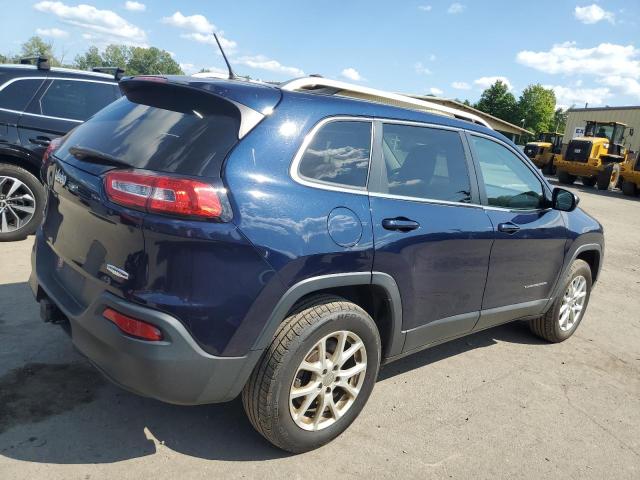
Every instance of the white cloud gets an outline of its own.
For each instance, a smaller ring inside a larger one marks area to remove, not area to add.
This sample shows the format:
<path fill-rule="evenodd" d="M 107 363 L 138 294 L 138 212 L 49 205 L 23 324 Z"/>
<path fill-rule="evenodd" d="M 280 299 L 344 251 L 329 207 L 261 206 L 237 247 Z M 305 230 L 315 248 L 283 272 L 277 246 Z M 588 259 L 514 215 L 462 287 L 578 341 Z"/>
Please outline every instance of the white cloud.
<path fill-rule="evenodd" d="M 448 15 L 449 14 L 459 14 L 463 12 L 466 8 L 466 6 L 456 2 L 455 2 L 451 4 L 447 10 Z"/>
<path fill-rule="evenodd" d="M 145 31 L 129 22 L 114 12 L 109 10 L 100 10 L 93 6 L 85 4 L 81 4 L 74 6 L 67 5 L 59 1 L 42 1 L 35 4 L 34 8 L 39 11 L 53 14 L 65 23 L 76 26 L 92 32 L 102 38 L 111 39 L 115 39 L 121 43 L 137 45 L 145 45 L 146 39 L 146 35 Z"/>
<path fill-rule="evenodd" d="M 484 76 L 486 77 L 481 77 L 473 81 L 473 83 L 480 88 L 483 89 L 489 88 L 491 86 L 499 80 L 503 83 L 507 85 L 508 90 L 512 90 L 513 86 L 507 77 L 501 76 Z"/>
<path fill-rule="evenodd" d="M 432 10 L 432 6 L 430 5 L 422 5 L 418 6 L 418 9 L 422 11 L 429 12 Z"/>
<path fill-rule="evenodd" d="M 197 69 L 194 64 L 190 63 L 179 63 L 179 67 L 188 75 L 197 71 Z"/>
<path fill-rule="evenodd" d="M 436 96 L 440 96 L 443 95 L 444 91 L 440 89 L 435 87 L 431 87 L 430 89 L 429 87 L 429 93 Z"/>
<path fill-rule="evenodd" d="M 67 31 L 56 28 L 37 28 L 36 31 L 37 35 L 48 37 L 59 38 L 67 37 L 69 34 Z"/>
<path fill-rule="evenodd" d="M 634 78 L 640 78 L 640 50 L 631 45 L 626 46 L 608 43 L 602 43 L 595 47 L 589 48 L 579 48 L 575 42 L 567 42 L 553 45 L 549 51 L 522 51 L 517 54 L 516 58 L 519 63 L 549 74 L 580 75 L 617 75 Z"/>
<path fill-rule="evenodd" d="M 341 75 L 346 78 L 353 81 L 363 81 L 364 79 L 361 75 L 355 68 L 350 67 L 343 70 L 342 69 Z"/>
<path fill-rule="evenodd" d="M 596 4 L 590 4 L 592 5 L 581 7 L 576 5 L 574 12 L 576 19 L 585 24 L 594 24 L 604 20 L 614 23 L 615 17 L 613 13 L 605 10 Z"/>
<path fill-rule="evenodd" d="M 255 69 L 259 69 L 279 73 L 283 73 L 288 75 L 297 77 L 304 76 L 304 72 L 300 68 L 282 65 L 280 62 L 266 57 L 262 55 L 258 55 L 254 56 L 247 56 L 236 58 L 236 63 L 248 66 Z"/>
<path fill-rule="evenodd" d="M 430 69 L 424 66 L 425 65 L 421 62 L 416 62 L 414 65 L 415 72 L 422 75 L 431 75 L 432 73 Z"/>
<path fill-rule="evenodd" d="M 146 10 L 146 5 L 142 3 L 135 1 L 126 1 L 125 4 L 125 9 L 131 11 L 142 12 Z"/>
<path fill-rule="evenodd" d="M 472 86 L 465 82 L 461 82 L 457 81 L 451 84 L 452 88 L 460 90 L 470 90 Z"/>
<path fill-rule="evenodd" d="M 545 85 L 545 88 L 549 88 L 553 89 L 556 96 L 556 101 L 557 107 L 566 109 L 572 106 L 582 107 L 586 103 L 592 106 L 604 105 L 605 101 L 613 96 L 609 88 L 604 87 L 594 88 L 589 88 L 571 87 L 556 85 Z"/>
<path fill-rule="evenodd" d="M 190 30 L 190 33 L 183 33 L 180 37 L 203 43 L 213 45 L 217 45 L 212 33 L 216 32 L 223 48 L 230 50 L 234 49 L 238 44 L 234 41 L 230 40 L 224 36 L 224 32 L 217 29 L 217 27 L 213 24 L 204 16 L 200 14 L 196 14 L 189 16 L 184 15 L 179 10 L 169 17 L 164 17 L 161 22 L 181 29 Z"/>
<path fill-rule="evenodd" d="M 636 97 L 638 99 L 640 99 L 640 83 L 637 79 L 615 75 L 606 76 L 601 79 L 600 83 L 614 88 L 624 94 Z"/>

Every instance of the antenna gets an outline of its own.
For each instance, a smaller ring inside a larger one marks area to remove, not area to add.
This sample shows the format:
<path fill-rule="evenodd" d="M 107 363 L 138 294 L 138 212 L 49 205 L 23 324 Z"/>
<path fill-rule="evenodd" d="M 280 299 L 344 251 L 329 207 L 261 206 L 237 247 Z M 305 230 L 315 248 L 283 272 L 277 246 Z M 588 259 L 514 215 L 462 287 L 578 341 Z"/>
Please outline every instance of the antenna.
<path fill-rule="evenodd" d="M 237 77 L 233 71 L 230 62 L 229 62 L 220 42 L 216 33 L 212 33 L 216 41 L 222 55 L 227 66 L 229 74 L 229 79 L 232 80 L 237 78 Z"/>

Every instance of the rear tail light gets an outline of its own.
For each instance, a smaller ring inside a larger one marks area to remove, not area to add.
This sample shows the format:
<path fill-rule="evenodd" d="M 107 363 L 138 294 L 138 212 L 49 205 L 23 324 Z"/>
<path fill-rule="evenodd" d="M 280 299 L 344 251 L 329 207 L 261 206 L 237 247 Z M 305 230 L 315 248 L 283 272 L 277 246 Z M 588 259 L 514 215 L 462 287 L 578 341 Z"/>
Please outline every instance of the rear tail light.
<path fill-rule="evenodd" d="M 134 337 L 150 341 L 159 341 L 163 339 L 163 336 L 161 330 L 150 324 L 121 313 L 111 308 L 106 308 L 103 313 L 104 317 L 112 322 L 120 328 L 124 332 Z"/>
<path fill-rule="evenodd" d="M 50 141 L 50 142 L 45 151 L 43 155 L 42 160 L 43 165 L 48 163 L 48 161 L 50 157 L 53 153 L 60 145 L 62 142 L 64 137 L 59 137 Z"/>
<path fill-rule="evenodd" d="M 146 172 L 132 171 L 112 171 L 105 174 L 105 186 L 107 197 L 113 202 L 120 205 L 152 212 L 174 215 L 207 218 L 216 218 L 221 217 L 223 210 L 220 194 L 213 185 L 195 180 L 185 178 L 173 177 Z"/>

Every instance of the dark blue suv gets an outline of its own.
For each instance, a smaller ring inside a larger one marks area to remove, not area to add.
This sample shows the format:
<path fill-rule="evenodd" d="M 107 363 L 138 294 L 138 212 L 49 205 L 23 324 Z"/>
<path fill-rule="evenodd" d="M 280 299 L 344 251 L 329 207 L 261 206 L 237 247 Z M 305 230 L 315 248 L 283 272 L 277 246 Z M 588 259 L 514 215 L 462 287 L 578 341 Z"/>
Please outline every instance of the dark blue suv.
<path fill-rule="evenodd" d="M 577 207 L 577 198 L 567 190 L 552 188 L 516 146 L 472 116 L 409 98 L 315 78 L 274 85 L 236 80 L 152 76 L 126 78 L 120 84 L 123 96 L 67 135 L 57 149 L 51 148 L 44 168 L 48 189 L 45 219 L 36 234 L 31 282 L 44 319 L 66 326 L 76 347 L 115 383 L 133 392 L 179 405 L 227 402 L 240 394 L 252 425 L 276 446 L 296 453 L 315 448 L 338 436 L 359 414 L 371 393 L 380 365 L 442 342 L 517 319 L 528 320 L 534 333 L 549 341 L 560 342 L 572 335 L 581 321 L 603 261 L 603 230 L 599 223 Z"/>

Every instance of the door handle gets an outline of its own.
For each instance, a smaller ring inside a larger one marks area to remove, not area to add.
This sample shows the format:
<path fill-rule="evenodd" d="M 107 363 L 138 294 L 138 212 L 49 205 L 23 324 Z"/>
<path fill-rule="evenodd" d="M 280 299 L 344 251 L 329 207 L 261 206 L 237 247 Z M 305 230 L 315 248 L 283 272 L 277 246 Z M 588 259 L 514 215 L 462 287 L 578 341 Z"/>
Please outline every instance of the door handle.
<path fill-rule="evenodd" d="M 38 136 L 34 138 L 29 138 L 29 142 L 42 146 L 48 146 L 52 140 L 48 137 L 44 136 Z"/>
<path fill-rule="evenodd" d="M 517 225 L 511 222 L 506 222 L 508 223 L 502 223 L 498 225 L 498 229 L 499 231 L 504 233 L 513 234 L 519 231 L 520 227 Z"/>
<path fill-rule="evenodd" d="M 395 230 L 399 231 L 406 232 L 417 229 L 421 225 L 417 222 L 403 217 L 398 217 L 396 218 L 389 218 L 382 220 L 382 225 L 384 229 L 391 230 Z"/>

